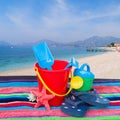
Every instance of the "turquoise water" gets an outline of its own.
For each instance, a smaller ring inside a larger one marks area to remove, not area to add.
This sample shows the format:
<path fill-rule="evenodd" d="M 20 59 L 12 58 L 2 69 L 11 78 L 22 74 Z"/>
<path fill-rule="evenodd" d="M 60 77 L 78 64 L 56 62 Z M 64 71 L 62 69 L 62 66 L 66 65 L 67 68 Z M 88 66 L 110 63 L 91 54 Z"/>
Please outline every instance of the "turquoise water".
<path fill-rule="evenodd" d="M 29 67 L 33 67 L 35 62 L 36 62 L 36 59 L 33 52 L 32 48 L 28 47 L 15 47 L 11 48 L 0 48 L 0 73 L 1 71 L 12 70 L 22 68 Z M 101 52 L 87 52 L 86 49 L 78 47 L 54 47 L 49 49 L 51 50 L 51 51 L 55 59 L 58 59 L 69 60 L 73 57 L 78 58 L 83 57 L 90 56 L 98 54 L 101 54 Z"/>

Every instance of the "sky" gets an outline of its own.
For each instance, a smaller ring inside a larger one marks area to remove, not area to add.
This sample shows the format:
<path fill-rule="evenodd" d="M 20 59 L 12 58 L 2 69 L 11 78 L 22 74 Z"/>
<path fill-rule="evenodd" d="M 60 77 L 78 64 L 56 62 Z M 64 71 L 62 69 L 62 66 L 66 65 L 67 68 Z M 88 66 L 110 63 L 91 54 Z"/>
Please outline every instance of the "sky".
<path fill-rule="evenodd" d="M 0 0 L 0 41 L 4 41 L 9 42 L 14 44 L 18 44 L 24 42 L 29 43 L 27 42 L 32 42 L 45 39 L 54 41 L 63 42 L 69 42 L 74 41 L 83 40 L 92 36 L 109 36 L 120 37 L 120 0 Z"/>

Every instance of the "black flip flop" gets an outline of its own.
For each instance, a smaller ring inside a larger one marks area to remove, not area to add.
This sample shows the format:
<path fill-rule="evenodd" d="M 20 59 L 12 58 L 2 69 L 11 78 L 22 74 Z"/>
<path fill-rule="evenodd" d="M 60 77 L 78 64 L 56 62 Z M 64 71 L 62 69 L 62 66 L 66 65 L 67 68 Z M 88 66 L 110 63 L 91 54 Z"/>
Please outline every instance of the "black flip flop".
<path fill-rule="evenodd" d="M 110 100 L 108 100 L 108 99 L 101 96 L 99 96 L 99 93 L 98 95 L 95 89 L 91 89 L 90 91 L 86 92 L 78 92 L 74 90 L 71 91 L 72 94 L 78 97 L 78 98 L 86 103 L 88 103 L 90 105 L 99 106 L 100 107 L 104 107 L 109 106 Z"/>
<path fill-rule="evenodd" d="M 72 95 L 66 97 L 64 102 L 62 103 L 61 110 L 63 112 L 66 114 L 70 115 L 71 116 L 77 117 L 81 117 L 85 116 L 86 113 L 88 108 L 88 104 L 87 104 L 79 99 Z"/>

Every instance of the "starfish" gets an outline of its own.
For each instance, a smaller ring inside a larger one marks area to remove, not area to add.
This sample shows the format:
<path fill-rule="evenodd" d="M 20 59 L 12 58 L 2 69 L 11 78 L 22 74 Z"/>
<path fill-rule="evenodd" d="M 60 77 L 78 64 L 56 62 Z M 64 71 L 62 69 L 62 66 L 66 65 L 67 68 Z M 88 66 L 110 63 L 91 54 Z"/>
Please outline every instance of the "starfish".
<path fill-rule="evenodd" d="M 50 94 L 51 95 L 46 94 L 46 89 L 43 87 L 40 93 L 40 91 L 32 91 L 32 95 L 33 93 L 37 98 L 37 102 L 34 107 L 35 108 L 37 108 L 41 106 L 42 105 L 43 105 L 48 109 L 46 110 L 50 110 L 50 106 L 48 101 L 54 97 L 56 97 L 54 95 Z"/>

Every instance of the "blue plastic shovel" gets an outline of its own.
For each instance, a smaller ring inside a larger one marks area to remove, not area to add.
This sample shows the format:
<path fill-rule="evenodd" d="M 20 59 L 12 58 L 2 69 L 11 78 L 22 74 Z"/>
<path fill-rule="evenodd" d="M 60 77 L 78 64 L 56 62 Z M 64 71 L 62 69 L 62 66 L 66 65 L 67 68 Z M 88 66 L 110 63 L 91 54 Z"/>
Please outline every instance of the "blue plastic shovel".
<path fill-rule="evenodd" d="M 47 42 L 41 42 L 41 43 L 35 46 L 33 46 L 33 50 L 37 60 L 40 67 L 43 68 L 50 70 L 52 70 L 52 67 L 51 67 L 54 63 L 54 59 L 46 43 Z"/>

